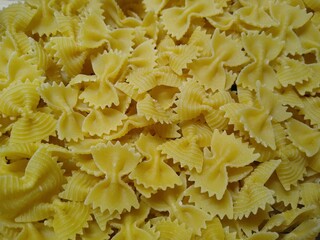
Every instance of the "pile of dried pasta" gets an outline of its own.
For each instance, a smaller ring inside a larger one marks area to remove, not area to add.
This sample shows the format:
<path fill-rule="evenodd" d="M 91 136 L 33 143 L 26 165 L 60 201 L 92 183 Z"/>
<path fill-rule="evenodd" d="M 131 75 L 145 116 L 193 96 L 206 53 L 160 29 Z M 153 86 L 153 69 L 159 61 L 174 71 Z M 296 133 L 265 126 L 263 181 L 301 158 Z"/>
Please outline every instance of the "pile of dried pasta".
<path fill-rule="evenodd" d="M 0 239 L 60 239 L 117 239 L 260 239 L 314 239 L 320 231 L 320 3 L 316 0 L 134 0 L 27 0 L 0 11 Z"/>

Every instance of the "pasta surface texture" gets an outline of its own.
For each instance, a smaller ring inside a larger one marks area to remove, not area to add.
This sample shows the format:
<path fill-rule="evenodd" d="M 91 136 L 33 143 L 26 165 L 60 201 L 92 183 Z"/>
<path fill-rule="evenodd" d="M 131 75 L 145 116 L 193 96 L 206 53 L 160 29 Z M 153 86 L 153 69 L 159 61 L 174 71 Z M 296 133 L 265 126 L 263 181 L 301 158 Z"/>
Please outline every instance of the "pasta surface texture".
<path fill-rule="evenodd" d="M 0 10 L 0 240 L 47 240 L 137 240 L 189 240 L 216 239 L 237 240 L 316 239 L 320 232 L 320 0 L 102 0 L 20 0 Z"/>

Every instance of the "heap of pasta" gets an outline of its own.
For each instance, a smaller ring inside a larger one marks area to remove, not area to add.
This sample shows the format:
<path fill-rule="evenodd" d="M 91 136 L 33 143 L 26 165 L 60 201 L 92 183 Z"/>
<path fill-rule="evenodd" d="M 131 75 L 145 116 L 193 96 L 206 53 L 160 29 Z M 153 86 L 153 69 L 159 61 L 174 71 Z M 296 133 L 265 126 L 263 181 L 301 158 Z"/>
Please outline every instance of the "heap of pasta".
<path fill-rule="evenodd" d="M 320 230 L 320 2 L 316 0 L 134 0 L 26 0 L 3 9 L 0 15 L 0 239 L 87 239 L 175 239 L 179 240 L 204 239 L 315 239 Z"/>

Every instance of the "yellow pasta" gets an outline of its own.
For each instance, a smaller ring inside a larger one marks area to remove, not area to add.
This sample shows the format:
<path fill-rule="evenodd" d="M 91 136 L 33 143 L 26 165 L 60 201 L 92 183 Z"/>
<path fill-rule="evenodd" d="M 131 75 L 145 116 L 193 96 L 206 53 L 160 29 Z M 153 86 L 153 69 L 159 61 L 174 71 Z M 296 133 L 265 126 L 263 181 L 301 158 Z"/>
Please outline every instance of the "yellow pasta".
<path fill-rule="evenodd" d="M 144 0 L 136 1 L 114 0 L 23 0 L 0 10 L 0 239 L 57 239 L 61 240 L 126 239 L 217 239 L 242 240 L 275 239 L 315 239 L 320 233 L 320 147 L 320 80 L 320 6 L 317 0 L 214 0 Z"/>

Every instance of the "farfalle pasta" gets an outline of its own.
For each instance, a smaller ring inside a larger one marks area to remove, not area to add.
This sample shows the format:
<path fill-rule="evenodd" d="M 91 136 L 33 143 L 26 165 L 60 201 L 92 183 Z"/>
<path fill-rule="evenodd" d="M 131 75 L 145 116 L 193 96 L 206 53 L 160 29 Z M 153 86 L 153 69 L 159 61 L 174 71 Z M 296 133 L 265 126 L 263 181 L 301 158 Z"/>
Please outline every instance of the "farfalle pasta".
<path fill-rule="evenodd" d="M 273 239 L 316 239 L 320 232 L 320 61 L 320 6 L 317 0 L 214 0 L 148 0 L 134 1 L 112 0 L 24 0 L 0 10 L 0 238 L 5 240 L 44 239 L 74 240 L 105 239 L 179 239 L 183 240 L 214 239 L 254 240 Z"/>

